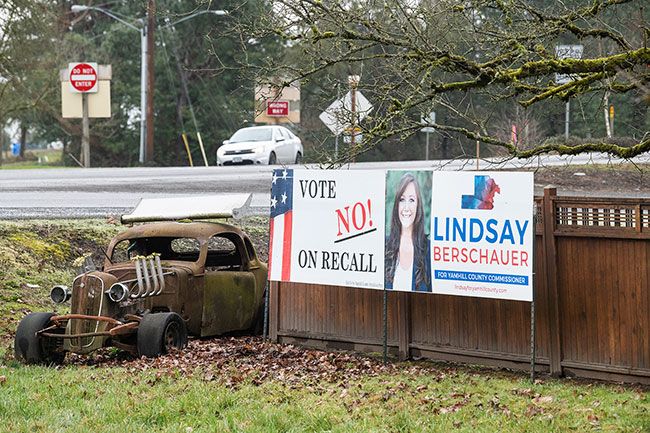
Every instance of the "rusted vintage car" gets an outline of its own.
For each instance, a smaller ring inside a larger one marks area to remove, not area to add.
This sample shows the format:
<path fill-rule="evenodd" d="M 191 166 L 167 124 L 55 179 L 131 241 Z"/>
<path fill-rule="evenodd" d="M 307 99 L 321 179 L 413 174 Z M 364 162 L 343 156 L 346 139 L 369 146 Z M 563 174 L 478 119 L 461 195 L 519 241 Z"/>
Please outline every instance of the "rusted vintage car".
<path fill-rule="evenodd" d="M 218 335 L 234 331 L 251 330 L 262 323 L 264 294 L 268 267 L 259 260 L 250 238 L 238 228 L 227 224 L 204 222 L 160 222 L 135 226 L 116 236 L 109 244 L 102 269 L 86 272 L 76 277 L 69 288 L 63 285 L 55 286 L 49 295 L 56 304 L 70 301 L 70 314 L 32 313 L 24 317 L 18 326 L 15 339 L 15 357 L 25 363 L 60 363 L 67 352 L 86 354 L 103 347 L 112 346 L 140 355 L 153 357 L 186 345 L 188 334 L 201 337 Z"/>

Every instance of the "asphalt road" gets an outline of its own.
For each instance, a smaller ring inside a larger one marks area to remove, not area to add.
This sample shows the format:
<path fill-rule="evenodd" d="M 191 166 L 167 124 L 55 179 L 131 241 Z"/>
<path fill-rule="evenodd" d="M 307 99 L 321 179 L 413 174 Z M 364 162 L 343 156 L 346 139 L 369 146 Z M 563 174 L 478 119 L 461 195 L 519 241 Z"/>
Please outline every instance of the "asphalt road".
<path fill-rule="evenodd" d="M 233 167 L 197 167 L 145 168 L 82 168 L 19 170 L 0 170 L 0 219 L 50 218 L 87 218 L 113 216 L 129 213 L 141 198 L 159 198 L 177 196 L 253 193 L 255 203 L 267 203 L 273 166 L 237 166 Z M 481 169 L 509 169 L 522 168 L 535 169 L 546 166 L 616 163 L 621 162 L 602 155 L 582 155 L 577 157 L 563 158 L 548 156 L 526 161 L 509 161 L 483 160 L 479 162 Z M 476 159 L 463 160 L 388 162 L 350 164 L 343 169 L 396 169 L 473 170 L 476 166 Z M 650 164 L 650 154 L 636 159 L 637 163 Z M 317 166 L 306 166 L 307 169 L 317 169 Z"/>

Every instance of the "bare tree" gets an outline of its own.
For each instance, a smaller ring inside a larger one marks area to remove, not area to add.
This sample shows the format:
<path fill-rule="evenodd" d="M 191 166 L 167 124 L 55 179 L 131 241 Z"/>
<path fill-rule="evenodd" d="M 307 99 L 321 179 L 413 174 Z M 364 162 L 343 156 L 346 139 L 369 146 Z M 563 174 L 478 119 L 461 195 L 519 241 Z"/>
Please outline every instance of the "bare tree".
<path fill-rule="evenodd" d="M 376 108 L 363 124 L 364 140 L 358 143 L 347 158 L 367 151 L 386 139 L 406 139 L 421 129 L 420 116 L 433 110 L 446 113 L 437 117 L 435 127 L 449 138 L 481 141 L 512 157 L 525 158 L 544 153 L 575 154 L 593 151 L 629 158 L 650 151 L 650 135 L 642 124 L 635 144 L 628 146 L 601 139 L 592 139 L 578 143 L 551 141 L 514 140 L 500 132 L 497 106 L 518 105 L 522 111 L 550 101 L 567 101 L 579 96 L 606 92 L 640 95 L 646 106 L 649 100 L 650 50 L 647 46 L 648 26 L 642 0 L 547 1 L 537 0 L 355 0 L 341 1 L 315 0 L 279 0 L 273 2 L 275 11 L 262 28 L 267 33 L 282 37 L 293 54 L 282 58 L 271 58 L 258 69 L 258 74 L 306 82 L 314 81 L 333 90 L 340 80 L 330 72 L 343 69 L 349 73 L 360 74 Z M 585 53 L 581 59 L 558 58 L 554 47 L 559 44 L 583 44 Z M 573 79 L 563 84 L 556 83 L 556 74 L 569 74 Z M 530 124 L 529 113 L 518 116 Z"/>

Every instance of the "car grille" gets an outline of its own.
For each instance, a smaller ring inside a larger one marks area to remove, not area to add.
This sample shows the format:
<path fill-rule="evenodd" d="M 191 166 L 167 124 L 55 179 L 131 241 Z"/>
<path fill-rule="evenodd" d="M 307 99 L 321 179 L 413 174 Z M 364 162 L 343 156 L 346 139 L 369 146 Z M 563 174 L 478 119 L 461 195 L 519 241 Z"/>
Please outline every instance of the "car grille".
<path fill-rule="evenodd" d="M 245 165 L 254 164 L 254 161 L 253 161 L 249 159 L 244 159 L 240 161 L 242 162 L 225 161 L 224 160 L 223 165 Z"/>
<path fill-rule="evenodd" d="M 242 149 L 240 150 L 229 150 L 225 151 L 224 155 L 237 155 L 253 153 L 253 149 Z"/>
<path fill-rule="evenodd" d="M 79 276 L 74 280 L 73 285 L 71 303 L 71 311 L 78 314 L 91 315 L 97 316 L 100 315 L 102 304 L 104 297 L 104 284 L 101 278 L 88 274 L 84 274 Z M 99 322 L 92 320 L 71 319 L 71 333 L 74 334 L 96 332 L 97 328 Z M 84 337 L 71 340 L 71 346 L 81 348 L 92 344 L 94 337 Z"/>

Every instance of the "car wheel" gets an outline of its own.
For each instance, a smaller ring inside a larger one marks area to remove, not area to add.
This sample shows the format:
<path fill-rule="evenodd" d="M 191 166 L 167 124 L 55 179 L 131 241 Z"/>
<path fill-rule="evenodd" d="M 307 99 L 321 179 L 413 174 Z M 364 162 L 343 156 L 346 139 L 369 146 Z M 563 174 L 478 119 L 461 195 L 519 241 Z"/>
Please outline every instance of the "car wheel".
<path fill-rule="evenodd" d="M 65 352 L 58 350 L 61 339 L 46 337 L 40 337 L 35 334 L 44 329 L 50 325 L 50 319 L 56 314 L 52 313 L 38 312 L 29 314 L 22 319 L 19 324 L 16 333 L 14 345 L 14 353 L 17 360 L 25 364 L 61 364 L 65 357 Z"/>
<path fill-rule="evenodd" d="M 270 157 L 269 155 L 269 160 L 268 164 L 271 165 L 275 165 L 277 162 L 277 157 L 275 153 L 276 152 L 271 152 Z"/>
<path fill-rule="evenodd" d="M 295 164 L 301 164 L 302 160 L 302 155 L 299 151 L 296 155 L 295 160 Z"/>
<path fill-rule="evenodd" d="M 187 332 L 185 324 L 181 317 L 175 313 L 152 313 L 143 316 L 137 331 L 137 348 L 139 356 L 154 357 L 170 352 L 173 349 L 183 349 L 187 344 Z"/>

